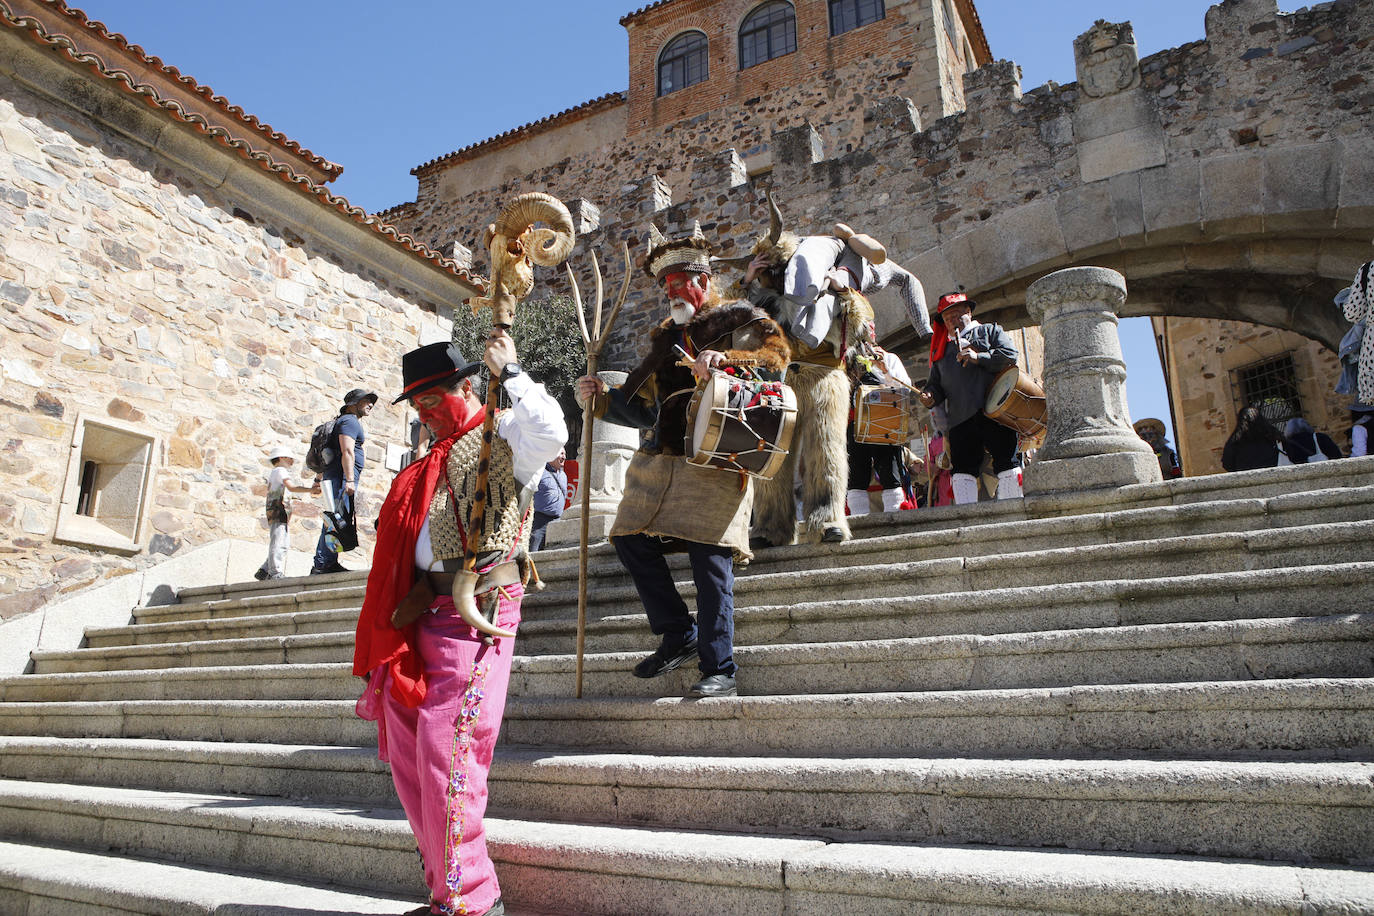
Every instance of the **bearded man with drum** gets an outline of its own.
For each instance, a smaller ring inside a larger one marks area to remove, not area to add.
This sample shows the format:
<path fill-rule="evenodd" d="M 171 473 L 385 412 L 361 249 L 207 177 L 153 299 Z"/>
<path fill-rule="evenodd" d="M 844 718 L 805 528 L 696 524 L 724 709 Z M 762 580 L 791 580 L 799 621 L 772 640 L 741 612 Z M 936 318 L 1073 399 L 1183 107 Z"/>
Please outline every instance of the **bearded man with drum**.
<path fill-rule="evenodd" d="M 955 504 L 975 503 L 978 499 L 978 478 L 985 450 L 991 457 L 998 480 L 997 499 L 1022 497 L 1016 454 L 1018 442 L 1017 432 L 988 418 L 983 411 L 991 384 L 1002 370 L 1016 363 L 1019 355 L 1009 334 L 996 323 L 983 324 L 971 317 L 976 303 L 961 293 L 950 293 L 939 298 L 931 343 L 929 380 L 918 397 L 927 408 L 943 406 L 948 422 L 947 444 L 952 466 L 952 483 Z"/>
<path fill-rule="evenodd" d="M 722 302 L 713 285 L 709 244 L 695 223 L 690 236 L 669 240 L 652 226 L 645 270 L 668 296 L 669 314 L 650 334 L 648 353 L 622 385 L 611 389 L 593 375 L 578 378 L 578 397 L 598 419 L 649 431 L 627 469 L 622 499 L 610 537 L 641 598 L 652 632 L 661 639 L 658 649 L 634 667 L 636 677 L 659 677 L 696 655 L 701 677 L 690 689 L 688 696 L 713 697 L 736 695 L 733 653 L 733 560 L 752 558 L 747 542 L 753 490 L 746 475 L 689 464 L 684 447 L 689 422 L 688 407 L 698 379 L 707 380 L 713 370 L 731 361 L 752 360 L 758 369 L 779 374 L 791 357 L 782 329 L 761 310 L 746 302 Z M 665 558 L 671 552 L 687 552 L 697 590 L 695 622 L 677 590 Z M 692 362 L 684 367 L 679 347 Z"/>

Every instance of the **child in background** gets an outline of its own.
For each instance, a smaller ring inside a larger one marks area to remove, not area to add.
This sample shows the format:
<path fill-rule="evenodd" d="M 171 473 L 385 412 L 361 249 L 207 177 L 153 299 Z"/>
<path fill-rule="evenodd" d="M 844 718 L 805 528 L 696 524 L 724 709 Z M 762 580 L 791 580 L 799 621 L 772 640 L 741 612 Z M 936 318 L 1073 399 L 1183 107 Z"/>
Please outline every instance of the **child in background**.
<path fill-rule="evenodd" d="M 287 491 L 299 493 L 320 493 L 320 486 L 318 482 L 313 486 L 292 484 L 289 473 L 294 461 L 291 448 L 279 445 L 271 451 L 269 458 L 272 468 L 267 477 L 266 516 L 270 528 L 268 557 L 255 574 L 256 580 L 277 579 L 285 577 L 285 566 L 288 549 L 288 523 L 290 515 L 290 505 L 286 495 Z"/>

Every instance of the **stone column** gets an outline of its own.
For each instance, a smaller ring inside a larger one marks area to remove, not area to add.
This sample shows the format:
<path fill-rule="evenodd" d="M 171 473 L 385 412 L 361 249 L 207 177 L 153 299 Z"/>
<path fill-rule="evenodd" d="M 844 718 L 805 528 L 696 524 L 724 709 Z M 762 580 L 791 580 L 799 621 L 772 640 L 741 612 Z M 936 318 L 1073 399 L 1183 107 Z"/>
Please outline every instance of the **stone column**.
<path fill-rule="evenodd" d="M 594 423 L 590 461 L 579 455 L 579 490 L 563 516 L 551 522 L 546 530 L 546 548 L 576 546 L 580 540 L 582 500 L 580 487 L 590 485 L 589 543 L 598 543 L 606 540 L 615 518 L 622 495 L 625 475 L 630 459 L 640 442 L 640 432 L 635 429 L 602 421 Z M 609 386 L 614 387 L 624 382 L 628 373 L 608 370 L 597 373 L 599 378 Z"/>
<path fill-rule="evenodd" d="M 1125 391 L 1126 370 L 1119 341 L 1117 311 L 1127 297 L 1123 275 L 1105 268 L 1081 267 L 1056 271 L 1032 283 L 1027 292 L 1027 310 L 1041 326 L 1045 348 L 1045 384 L 1048 407 L 1048 430 L 1045 443 L 1023 475 L 1026 495 L 1106 488 L 1161 481 L 1158 463 L 1149 446 L 1135 433 L 1130 420 Z"/>

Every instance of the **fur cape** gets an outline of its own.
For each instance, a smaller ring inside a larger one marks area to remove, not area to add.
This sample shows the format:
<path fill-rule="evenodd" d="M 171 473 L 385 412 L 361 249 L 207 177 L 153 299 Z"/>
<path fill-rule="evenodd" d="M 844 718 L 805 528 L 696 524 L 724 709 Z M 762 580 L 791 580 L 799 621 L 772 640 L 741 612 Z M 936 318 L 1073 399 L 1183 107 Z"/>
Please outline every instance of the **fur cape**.
<path fill-rule="evenodd" d="M 630 373 L 622 387 L 631 397 L 636 394 L 659 405 L 658 440 L 664 452 L 682 454 L 687 424 L 687 406 L 696 383 L 690 368 L 676 365 L 680 357 L 673 346 L 679 344 L 693 356 L 706 349 L 721 351 L 727 359 L 754 358 L 762 370 L 777 373 L 783 371 L 790 360 L 790 349 L 782 329 L 760 309 L 744 301 L 720 302 L 715 291 L 687 325 L 679 327 L 668 318 L 651 332 L 649 352 L 640 364 Z M 645 388 L 651 378 L 654 384 Z"/>

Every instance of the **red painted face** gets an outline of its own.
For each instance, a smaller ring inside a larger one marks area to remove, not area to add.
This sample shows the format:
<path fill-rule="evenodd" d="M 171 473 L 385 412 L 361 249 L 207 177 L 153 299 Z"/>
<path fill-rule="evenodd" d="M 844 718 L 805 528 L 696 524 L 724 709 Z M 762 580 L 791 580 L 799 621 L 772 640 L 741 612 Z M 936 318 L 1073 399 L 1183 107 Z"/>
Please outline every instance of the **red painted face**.
<path fill-rule="evenodd" d="M 680 271 L 666 274 L 660 282 L 669 300 L 681 300 L 692 306 L 694 310 L 699 309 L 705 300 L 707 284 L 705 275 L 700 273 Z"/>
<path fill-rule="evenodd" d="M 437 441 L 448 438 L 460 431 L 471 415 L 473 409 L 466 399 L 457 391 L 451 391 L 442 387 L 434 387 L 425 390 L 412 397 L 412 401 L 418 411 L 419 417 L 432 431 Z"/>

